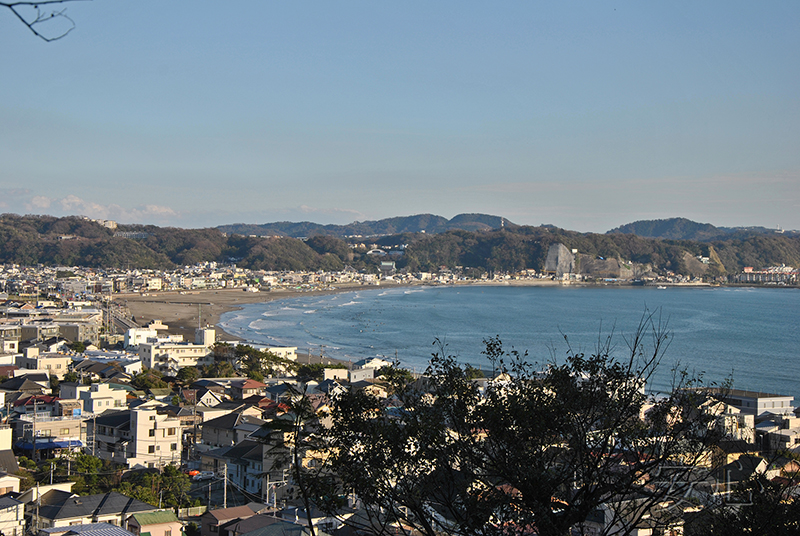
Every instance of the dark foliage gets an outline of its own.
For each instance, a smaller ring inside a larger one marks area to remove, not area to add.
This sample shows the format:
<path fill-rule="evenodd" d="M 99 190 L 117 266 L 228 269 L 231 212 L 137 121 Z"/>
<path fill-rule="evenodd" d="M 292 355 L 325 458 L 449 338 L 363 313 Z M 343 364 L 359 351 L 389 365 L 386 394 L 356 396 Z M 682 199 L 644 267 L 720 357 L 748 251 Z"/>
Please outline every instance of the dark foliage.
<path fill-rule="evenodd" d="M 461 268 L 467 274 L 475 276 L 485 272 L 511 272 L 528 269 L 542 271 L 550 244 L 561 243 L 589 258 L 619 259 L 641 264 L 661 273 L 669 271 L 695 276 L 691 265 L 695 256 L 709 256 L 715 261 L 704 275 L 722 275 L 740 272 L 746 266 L 761 268 L 778 264 L 800 265 L 800 235 L 735 232 L 710 242 L 646 238 L 633 234 L 585 234 L 549 226 L 521 227 L 512 225 L 489 227 L 498 217 L 482 215 L 462 215 L 452 219 L 462 227 L 481 226 L 480 230 L 454 230 L 450 227 L 435 227 L 442 218 L 423 214 L 415 217 L 382 220 L 382 232 L 397 233 L 374 238 L 376 244 L 383 247 L 405 246 L 402 256 L 395 259 L 398 268 L 414 272 Z M 223 262 L 234 261 L 241 267 L 259 270 L 341 270 L 345 265 L 376 274 L 381 258 L 366 256 L 366 249 L 353 249 L 347 241 L 333 236 L 315 235 L 304 241 L 287 237 L 227 236 L 217 229 L 184 229 L 134 225 L 120 226 L 118 231 L 142 233 L 143 238 L 114 237 L 113 232 L 93 222 L 76 217 L 22 216 L 8 214 L 0 216 L 0 263 L 35 264 L 70 266 L 77 265 L 106 268 L 141 268 L 164 269 L 208 261 Z M 431 232 L 416 232 L 429 227 Z"/>

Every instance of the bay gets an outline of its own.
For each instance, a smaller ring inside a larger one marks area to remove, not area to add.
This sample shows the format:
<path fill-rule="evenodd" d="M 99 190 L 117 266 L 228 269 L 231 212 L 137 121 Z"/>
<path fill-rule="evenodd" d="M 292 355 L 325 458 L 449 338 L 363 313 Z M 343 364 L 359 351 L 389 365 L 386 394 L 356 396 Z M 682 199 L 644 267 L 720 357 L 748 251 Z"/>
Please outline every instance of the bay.
<path fill-rule="evenodd" d="M 448 354 L 457 356 L 461 362 L 486 369 L 491 365 L 481 353 L 484 338 L 498 335 L 507 350 L 527 351 L 529 361 L 540 363 L 563 359 L 568 349 L 564 334 L 573 350 L 591 353 L 600 341 L 613 334 L 614 355 L 625 357 L 628 340 L 646 311 L 653 312 L 670 331 L 670 344 L 650 389 L 665 390 L 670 385 L 672 368 L 679 366 L 718 384 L 731 376 L 736 388 L 791 395 L 800 403 L 800 289 L 740 288 L 562 287 L 476 286 L 375 288 L 330 295 L 310 295 L 291 299 L 245 305 L 241 310 L 222 315 L 220 325 L 228 332 L 253 343 L 292 346 L 351 362 L 370 356 L 397 357 L 403 366 L 421 373 L 440 341 Z"/>

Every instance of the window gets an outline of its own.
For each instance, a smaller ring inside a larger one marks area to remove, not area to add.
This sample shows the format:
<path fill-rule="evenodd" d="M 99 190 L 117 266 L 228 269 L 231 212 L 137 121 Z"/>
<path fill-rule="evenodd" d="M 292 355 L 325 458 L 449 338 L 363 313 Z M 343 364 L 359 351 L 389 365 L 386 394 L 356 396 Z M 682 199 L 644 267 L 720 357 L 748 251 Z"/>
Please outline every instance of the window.
<path fill-rule="evenodd" d="M 150 431 L 149 429 L 149 436 L 151 437 L 155 437 L 155 433 L 156 431 L 155 429 L 151 429 Z"/>
<path fill-rule="evenodd" d="M 70 429 L 68 428 L 62 428 L 60 434 L 63 435 L 69 435 L 70 431 Z"/>
<path fill-rule="evenodd" d="M 212 525 L 208 528 L 210 528 L 210 532 L 215 533 L 218 531 L 218 527 L 216 525 Z"/>
<path fill-rule="evenodd" d="M 149 419 L 151 421 L 155 421 L 156 419 L 156 417 L 154 416 L 150 416 Z"/>
<path fill-rule="evenodd" d="M 155 453 L 155 446 L 151 445 L 148 448 L 148 453 Z"/>
<path fill-rule="evenodd" d="M 172 531 L 168 529 L 164 531 L 164 536 L 172 536 Z"/>
<path fill-rule="evenodd" d="M 61 369 L 61 364 L 56 364 L 56 369 Z"/>
<path fill-rule="evenodd" d="M 175 428 L 168 428 L 167 433 L 169 435 L 175 435 Z"/>
<path fill-rule="evenodd" d="M 177 445 L 176 443 L 172 443 L 171 446 L 171 451 L 176 451 L 177 449 Z"/>

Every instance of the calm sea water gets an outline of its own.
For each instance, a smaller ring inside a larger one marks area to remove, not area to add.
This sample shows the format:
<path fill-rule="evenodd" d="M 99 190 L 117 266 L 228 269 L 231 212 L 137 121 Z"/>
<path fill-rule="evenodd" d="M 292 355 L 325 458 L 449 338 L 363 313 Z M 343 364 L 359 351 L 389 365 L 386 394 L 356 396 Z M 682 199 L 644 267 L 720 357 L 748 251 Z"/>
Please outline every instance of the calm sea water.
<path fill-rule="evenodd" d="M 407 367 L 422 372 L 435 348 L 434 340 L 444 341 L 448 353 L 473 366 L 489 367 L 488 361 L 480 354 L 483 338 L 499 335 L 506 348 L 529 352 L 529 360 L 541 363 L 565 357 L 567 348 L 563 335 L 567 335 L 573 348 L 590 353 L 599 339 L 614 333 L 615 355 L 625 356 L 625 338 L 635 330 L 645 310 L 658 312 L 671 333 L 670 345 L 652 387 L 657 390 L 667 389 L 675 364 L 703 374 L 707 382 L 719 382 L 732 375 L 735 388 L 773 392 L 795 396 L 795 403 L 800 403 L 800 289 L 711 288 L 649 288 L 467 286 L 469 287 L 381 288 L 324 296 L 310 296 L 250 305 L 221 317 L 224 330 L 255 343 L 295 346 L 332 357 L 353 361 L 371 356 L 396 357 Z"/>

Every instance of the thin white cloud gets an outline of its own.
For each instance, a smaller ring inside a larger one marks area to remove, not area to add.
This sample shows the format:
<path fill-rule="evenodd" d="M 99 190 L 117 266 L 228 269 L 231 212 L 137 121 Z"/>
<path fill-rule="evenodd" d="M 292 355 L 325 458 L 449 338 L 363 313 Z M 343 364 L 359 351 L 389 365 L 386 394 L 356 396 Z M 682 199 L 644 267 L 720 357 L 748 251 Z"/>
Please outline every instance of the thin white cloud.
<path fill-rule="evenodd" d="M 26 206 L 30 210 L 42 210 L 50 208 L 52 203 L 52 199 L 44 196 L 34 196 Z"/>
<path fill-rule="evenodd" d="M 20 190 L 16 197 L 14 204 L 4 203 L 1 207 L 18 206 L 28 212 L 41 213 L 46 213 L 58 216 L 78 215 L 98 219 L 104 219 L 117 221 L 121 223 L 145 223 L 170 224 L 181 217 L 180 213 L 168 206 L 149 204 L 132 207 L 127 207 L 117 204 L 102 204 L 87 200 L 72 194 L 58 199 L 40 195 L 32 195 L 28 190 Z"/>
<path fill-rule="evenodd" d="M 364 219 L 365 217 L 364 213 L 351 209 L 327 208 L 317 208 L 304 205 L 298 206 L 298 211 L 305 214 L 319 214 L 328 216 L 341 217 L 346 216 L 353 217 L 355 220 Z"/>

